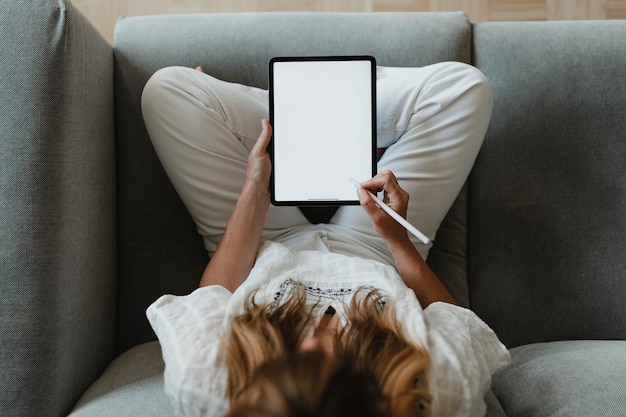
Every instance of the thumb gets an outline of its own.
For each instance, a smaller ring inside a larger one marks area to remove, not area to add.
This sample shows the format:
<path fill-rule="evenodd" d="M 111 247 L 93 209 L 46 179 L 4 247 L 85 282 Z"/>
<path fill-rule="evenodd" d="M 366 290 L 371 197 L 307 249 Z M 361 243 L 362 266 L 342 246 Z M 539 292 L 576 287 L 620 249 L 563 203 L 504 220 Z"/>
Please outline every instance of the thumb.
<path fill-rule="evenodd" d="M 260 134 L 256 142 L 254 151 L 264 153 L 266 150 L 270 141 L 272 130 L 270 123 L 267 119 L 262 119 L 262 129 Z"/>

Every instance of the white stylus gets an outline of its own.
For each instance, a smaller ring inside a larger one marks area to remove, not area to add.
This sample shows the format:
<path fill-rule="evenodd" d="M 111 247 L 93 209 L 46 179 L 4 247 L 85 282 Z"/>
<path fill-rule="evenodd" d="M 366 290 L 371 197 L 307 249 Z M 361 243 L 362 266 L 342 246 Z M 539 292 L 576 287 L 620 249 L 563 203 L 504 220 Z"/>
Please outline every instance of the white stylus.
<path fill-rule="evenodd" d="M 430 244 L 430 239 L 422 233 L 405 219 L 397 213 L 390 207 L 382 201 L 374 194 L 367 190 L 363 188 L 366 191 L 376 204 L 400 224 L 419 239 L 425 244 Z M 358 188 L 362 188 L 360 183 L 352 178 L 349 178 L 352 183 Z"/>

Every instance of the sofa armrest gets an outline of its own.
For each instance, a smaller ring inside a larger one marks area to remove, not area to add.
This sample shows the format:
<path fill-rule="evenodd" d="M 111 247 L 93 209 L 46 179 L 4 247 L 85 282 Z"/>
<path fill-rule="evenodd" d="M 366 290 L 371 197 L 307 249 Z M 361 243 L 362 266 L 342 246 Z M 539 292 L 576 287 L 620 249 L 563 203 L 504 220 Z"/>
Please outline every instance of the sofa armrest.
<path fill-rule="evenodd" d="M 43 0 L 26 2 L 14 0 L 0 2 L 0 66 L 0 226 L 0 409 L 5 416 L 67 415 L 74 403 L 112 358 L 114 344 L 116 253 L 113 88 L 113 49 L 70 2 Z"/>

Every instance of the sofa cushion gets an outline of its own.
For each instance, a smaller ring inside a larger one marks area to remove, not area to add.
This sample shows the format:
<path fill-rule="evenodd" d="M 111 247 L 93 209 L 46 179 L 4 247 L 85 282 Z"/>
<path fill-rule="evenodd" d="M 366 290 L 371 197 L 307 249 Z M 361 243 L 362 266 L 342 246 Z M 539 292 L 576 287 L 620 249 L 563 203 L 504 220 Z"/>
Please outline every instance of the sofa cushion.
<path fill-rule="evenodd" d="M 508 417 L 506 414 L 499 401 L 492 389 L 490 389 L 486 394 L 484 399 L 487 406 L 487 410 L 484 417 Z"/>
<path fill-rule="evenodd" d="M 493 388 L 503 407 L 509 417 L 565 417 L 622 416 L 626 409 L 626 341 L 566 341 L 528 345 L 511 349 L 512 362 L 510 366 L 494 376 Z"/>
<path fill-rule="evenodd" d="M 267 85 L 268 60 L 273 56 L 298 55 L 369 54 L 375 56 L 380 65 L 395 66 L 419 66 L 447 60 L 470 61 L 471 28 L 463 13 L 272 13 L 235 14 L 156 16 L 124 18 L 117 23 L 115 37 L 115 84 L 117 139 L 119 250 L 119 284 L 117 350 L 121 352 L 138 343 L 153 339 L 154 335 L 146 322 L 144 312 L 148 305 L 163 293 L 183 294 L 191 292 L 196 286 L 208 259 L 190 218 L 162 169 L 146 132 L 140 109 L 141 94 L 146 81 L 158 69 L 173 65 L 193 66 L 202 65 L 207 73 L 226 80 L 263 87 Z M 454 241 L 459 243 L 463 255 L 459 257 L 444 250 L 441 254 L 457 266 L 448 274 L 443 268 L 448 262 L 440 262 L 442 276 L 452 275 L 465 284 L 465 229 L 454 228 Z M 456 285 L 467 300 L 467 286 Z M 460 210 L 465 217 L 465 206 Z"/>
<path fill-rule="evenodd" d="M 120 356 L 111 363 L 104 373 L 81 398 L 70 415 L 72 417 L 113 417 L 126 416 L 145 417 L 174 416 L 174 411 L 165 395 L 163 385 L 163 375 L 164 367 L 159 343 L 155 341 L 136 346 Z"/>
<path fill-rule="evenodd" d="M 626 339 L 626 281 L 623 274 L 626 269 L 626 173 L 624 162 L 626 158 L 626 118 L 623 111 L 626 106 L 626 21 L 484 23 L 475 26 L 474 39 L 475 62 L 491 82 L 494 94 L 494 112 L 486 138 L 470 178 L 469 231 L 471 306 L 496 332 L 508 347 L 543 341 L 581 339 Z"/>

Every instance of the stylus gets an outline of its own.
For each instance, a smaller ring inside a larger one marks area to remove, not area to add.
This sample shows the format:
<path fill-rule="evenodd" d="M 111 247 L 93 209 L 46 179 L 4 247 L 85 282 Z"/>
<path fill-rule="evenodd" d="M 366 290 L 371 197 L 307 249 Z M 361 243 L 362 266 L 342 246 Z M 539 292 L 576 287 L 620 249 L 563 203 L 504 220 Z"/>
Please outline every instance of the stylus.
<path fill-rule="evenodd" d="M 425 244 L 429 244 L 431 240 L 397 213 L 390 207 L 382 201 L 374 194 L 369 191 L 364 189 L 378 206 L 382 209 L 400 224 L 419 239 Z M 352 178 L 349 178 L 352 183 L 358 188 L 362 188 L 360 183 Z"/>

